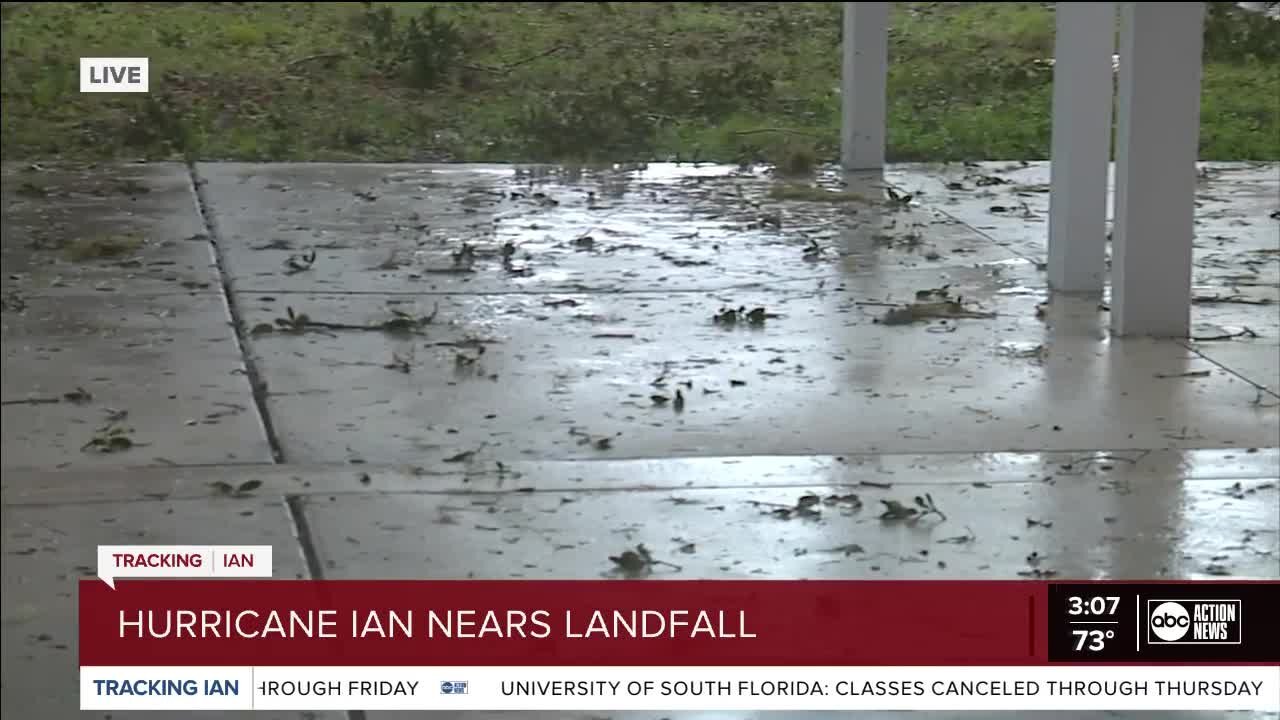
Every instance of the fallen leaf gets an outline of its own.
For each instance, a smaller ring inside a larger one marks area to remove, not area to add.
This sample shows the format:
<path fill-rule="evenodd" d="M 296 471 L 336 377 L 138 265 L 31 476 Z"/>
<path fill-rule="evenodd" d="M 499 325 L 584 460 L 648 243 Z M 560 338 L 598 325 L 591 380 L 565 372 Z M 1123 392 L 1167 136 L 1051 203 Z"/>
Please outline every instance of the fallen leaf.
<path fill-rule="evenodd" d="M 920 512 L 915 509 L 908 507 L 895 500 L 883 500 L 879 501 L 884 505 L 886 509 L 879 517 L 883 520 L 902 520 L 915 517 Z"/>
<path fill-rule="evenodd" d="M 77 386 L 73 391 L 64 394 L 63 398 L 69 402 L 80 405 L 88 403 L 92 401 L 93 397 L 91 393 L 81 387 Z"/>
<path fill-rule="evenodd" d="M 263 483 L 259 480 L 248 480 L 236 487 L 235 494 L 240 495 L 244 495 L 260 488 Z"/>
<path fill-rule="evenodd" d="M 620 569 L 626 573 L 632 575 L 641 573 L 647 570 L 650 565 L 639 554 L 631 550 L 627 550 L 618 556 L 610 556 L 609 559 Z"/>
<path fill-rule="evenodd" d="M 861 554 L 865 552 L 864 548 L 862 546 L 854 543 L 838 546 L 825 551 L 831 553 L 842 554 L 847 557 L 856 554 Z"/>

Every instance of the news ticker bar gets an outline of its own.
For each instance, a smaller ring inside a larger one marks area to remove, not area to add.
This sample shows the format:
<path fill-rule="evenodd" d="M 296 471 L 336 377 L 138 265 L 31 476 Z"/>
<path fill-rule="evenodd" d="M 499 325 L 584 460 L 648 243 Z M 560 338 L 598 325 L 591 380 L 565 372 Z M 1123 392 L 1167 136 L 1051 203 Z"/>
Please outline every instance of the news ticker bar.
<path fill-rule="evenodd" d="M 741 711 L 938 710 L 971 711 L 1105 711 L 1109 710 L 1262 711 L 1280 708 L 1280 669 L 1262 666 L 965 667 L 85 667 L 81 668 L 81 709 L 102 711 L 149 710 L 371 711 L 454 710 L 491 711 Z"/>

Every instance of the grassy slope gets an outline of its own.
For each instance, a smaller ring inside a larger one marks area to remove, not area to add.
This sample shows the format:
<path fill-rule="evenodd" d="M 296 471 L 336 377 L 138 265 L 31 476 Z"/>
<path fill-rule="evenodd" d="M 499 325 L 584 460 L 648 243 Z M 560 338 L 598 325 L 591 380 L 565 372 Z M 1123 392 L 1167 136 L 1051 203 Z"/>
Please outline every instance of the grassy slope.
<path fill-rule="evenodd" d="M 328 159 L 509 161 L 670 159 L 732 161 L 771 160 L 796 151 L 829 160 L 838 148 L 839 3 L 578 3 L 23 3 L 5 10 L 3 60 L 3 148 L 5 157 L 167 157 L 176 153 L 204 159 Z M 891 48 L 889 145 L 896 160 L 1033 159 L 1048 155 L 1051 70 L 1041 60 L 1052 55 L 1053 19 L 1046 3 L 895 3 Z M 1212 20 L 1207 36 L 1201 153 L 1204 159 L 1280 159 L 1280 24 L 1235 15 Z M 78 56 L 150 56 L 153 93 L 148 96 L 78 94 Z M 409 21 L 433 5 L 457 32 L 437 31 L 426 50 L 397 54 Z M 441 85 L 415 90 L 413 78 L 430 79 L 397 59 L 419 60 L 440 73 Z M 369 21 L 378 18 L 368 6 L 394 6 L 394 31 L 380 33 Z"/>

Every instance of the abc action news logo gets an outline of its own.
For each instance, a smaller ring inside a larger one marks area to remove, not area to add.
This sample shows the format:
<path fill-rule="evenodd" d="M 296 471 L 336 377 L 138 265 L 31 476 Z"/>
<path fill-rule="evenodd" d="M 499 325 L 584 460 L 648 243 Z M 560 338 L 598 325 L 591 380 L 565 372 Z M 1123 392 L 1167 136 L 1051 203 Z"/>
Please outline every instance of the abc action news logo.
<path fill-rule="evenodd" d="M 1242 643 L 1242 604 L 1240 600 L 1170 600 L 1147 599 L 1147 644 L 1184 645 L 1238 645 Z"/>

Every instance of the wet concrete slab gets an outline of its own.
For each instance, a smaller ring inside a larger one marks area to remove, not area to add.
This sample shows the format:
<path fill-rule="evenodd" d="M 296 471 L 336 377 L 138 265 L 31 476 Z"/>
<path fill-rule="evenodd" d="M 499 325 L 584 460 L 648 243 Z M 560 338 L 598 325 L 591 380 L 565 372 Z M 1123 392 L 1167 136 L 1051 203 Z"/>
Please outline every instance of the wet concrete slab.
<path fill-rule="evenodd" d="M 48 468 L 264 462 L 272 458 L 245 373 L 244 365 L 222 297 L 210 294 L 70 296 L 29 298 L 22 313 L 3 313 L 3 373 L 4 467 Z"/>
<path fill-rule="evenodd" d="M 1195 349 L 1210 360 L 1226 368 L 1264 389 L 1273 396 L 1280 396 L 1280 365 L 1276 359 L 1280 354 L 1280 345 L 1259 343 L 1251 345 L 1237 343 L 1233 344 L 1196 344 Z M 1269 397 L 1259 394 L 1256 399 L 1258 406 L 1280 401 L 1277 397 Z"/>
<path fill-rule="evenodd" d="M 162 294 L 198 292 L 217 294 L 220 290 L 212 248 L 195 200 L 186 166 L 176 163 L 110 165 L 32 164 L 5 163 L 0 174 L 0 202 L 4 206 L 0 227 L 6 309 L 20 297 L 58 295 Z"/>
<path fill-rule="evenodd" d="M 203 543 L 272 544 L 276 578 L 303 577 L 305 572 L 301 553 L 290 532 L 286 509 L 278 499 L 204 499 L 194 502 L 99 503 L 17 508 L 6 504 L 3 509 L 3 585 L 4 589 L 3 710 L 10 718 L 105 718 L 132 720 L 187 717 L 189 713 L 80 713 L 78 691 L 77 582 L 95 574 L 98 544 L 188 544 L 197 534 Z M 277 713 L 273 714 L 229 713 L 208 715 L 221 718 L 271 717 L 280 720 L 337 720 L 346 714 Z"/>
<path fill-rule="evenodd" d="M 576 307 L 546 307 L 546 299 L 526 296 L 451 296 L 432 299 L 436 320 L 423 328 L 424 337 L 390 337 L 377 331 L 263 335 L 253 340 L 253 351 L 270 391 L 269 403 L 286 455 L 338 462 L 357 460 L 427 464 L 473 450 L 495 459 L 646 457 L 702 455 L 954 452 L 1271 446 L 1280 431 L 1280 413 L 1251 403 L 1257 388 L 1173 341 L 1108 338 L 1095 303 L 1058 303 L 1040 320 L 1034 298 L 972 292 L 960 281 L 955 290 L 972 300 L 974 309 L 999 315 L 892 327 L 874 321 L 886 308 L 858 306 L 859 296 L 904 298 L 942 283 L 942 277 L 898 273 L 894 292 L 872 287 L 862 294 L 817 291 L 746 296 L 579 295 Z M 293 298 L 310 318 L 358 325 L 384 322 L 395 309 L 417 316 L 423 303 L 387 305 L 387 298 L 361 295 Z M 711 319 L 721 308 L 759 303 L 780 316 L 758 328 L 717 326 Z M 280 311 L 247 307 L 246 324 L 268 323 Z"/>
<path fill-rule="evenodd" d="M 1197 285 L 1228 287 L 1274 299 L 1280 284 L 1280 221 L 1270 215 L 1280 209 L 1280 167 L 1273 163 L 1207 163 L 1199 164 L 1193 280 Z M 924 206 L 978 230 L 998 245 L 1038 262 L 1046 261 L 1050 171 L 1048 163 L 985 162 L 956 164 L 896 164 L 887 169 L 884 178 L 906 192 L 915 193 Z M 1109 198 L 1108 212 L 1115 210 Z M 1114 165 L 1110 178 L 1114 188 Z"/>
<path fill-rule="evenodd" d="M 229 255 L 228 267 L 241 291 L 426 293 L 443 292 L 667 291 L 754 286 L 767 290 L 782 284 L 838 277 L 866 266 L 955 267 L 1010 259 L 1014 255 L 979 239 L 965 227 L 937 221 L 924 211 L 884 201 L 883 183 L 871 181 L 826 193 L 844 201 L 785 201 L 769 195 L 776 186 L 767 176 L 720 167 L 650 166 L 642 170 L 605 170 L 577 174 L 500 166 L 271 165 L 211 164 L 199 167 L 211 211 Z"/>
<path fill-rule="evenodd" d="M 809 579 L 820 578 L 965 579 L 1277 578 L 1280 540 L 1275 531 L 1276 482 L 1131 482 L 1117 479 L 1104 483 L 1023 483 L 981 487 L 946 485 L 877 488 L 815 485 L 797 488 L 476 494 L 395 494 L 305 498 L 305 513 L 327 578 L 596 579 L 622 576 L 611 558 L 642 543 L 662 565 L 645 574 L 647 579 Z M 940 514 L 925 514 L 912 499 L 927 494 Z M 910 517 L 884 514 L 900 512 L 895 504 L 916 509 Z"/>
<path fill-rule="evenodd" d="M 971 168 L 897 167 L 887 174 L 897 193 L 875 177 L 822 178 L 822 195 L 736 168 L 658 165 L 593 172 L 493 166 L 276 165 L 201 165 L 205 196 L 224 242 L 246 331 L 257 331 L 250 345 L 265 378 L 285 454 L 329 461 L 434 462 L 475 450 L 508 460 L 525 458 L 797 453 L 1116 449 L 1273 444 L 1280 427 L 1253 385 L 1271 387 L 1250 351 L 1223 352 L 1220 368 L 1179 343 L 1110 339 L 1105 300 L 1048 299 L 1042 265 L 1044 228 L 999 229 L 1008 249 L 972 228 L 977 210 L 993 215 L 989 197 L 1008 192 L 1025 199 L 1024 221 L 1047 207 L 1046 165 Z M 1268 345 L 1280 339 L 1279 288 L 1267 283 L 1277 259 L 1265 241 L 1265 168 L 1235 167 L 1206 170 L 1204 222 L 1256 229 L 1219 236 L 1202 266 L 1249 271 L 1261 280 L 1243 289 L 1210 272 L 1194 309 L 1199 347 Z M 892 306 L 920 300 L 963 299 L 967 309 L 995 316 L 889 327 L 876 322 Z M 717 327 L 711 316 L 734 306 L 771 316 L 761 328 Z M 423 338 L 389 337 L 375 326 L 428 319 Z M 291 310 L 329 334 L 278 332 L 298 323 Z M 959 423 L 975 431 L 939 444 L 938 433 Z"/>

